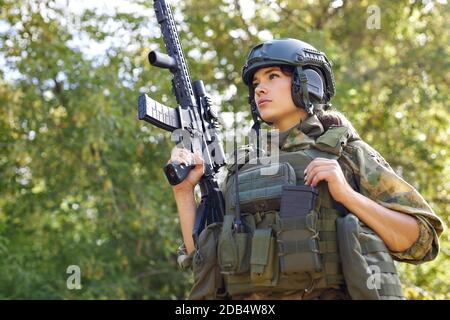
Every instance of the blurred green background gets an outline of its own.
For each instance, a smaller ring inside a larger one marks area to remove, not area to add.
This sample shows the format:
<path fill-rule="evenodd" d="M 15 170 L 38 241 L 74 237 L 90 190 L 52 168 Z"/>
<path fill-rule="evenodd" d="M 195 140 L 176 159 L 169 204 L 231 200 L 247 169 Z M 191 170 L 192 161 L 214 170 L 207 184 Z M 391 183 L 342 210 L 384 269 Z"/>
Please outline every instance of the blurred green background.
<path fill-rule="evenodd" d="M 191 273 L 177 270 L 175 251 L 182 241 L 177 212 L 171 189 L 161 171 L 173 146 L 168 133 L 137 120 L 137 96 L 146 91 L 155 99 L 173 106 L 176 102 L 171 95 L 170 72 L 150 67 L 146 57 L 150 50 L 158 49 L 164 52 L 160 31 L 153 10 L 153 1 L 40 1 L 0 0 L 0 299 L 182 299 L 192 284 Z M 449 108 L 448 90 L 450 82 L 449 39 L 449 7 L 446 1 L 317 1 L 289 1 L 190 0 L 171 2 L 192 79 L 203 79 L 215 102 L 221 105 L 225 122 L 234 119 L 250 127 L 246 89 L 240 78 L 240 71 L 248 51 L 253 45 L 273 37 L 292 37 L 305 40 L 326 53 L 334 67 L 338 93 L 332 103 L 350 119 L 363 138 L 383 155 L 397 172 L 418 189 L 445 223 L 449 224 L 450 187 Z M 418 266 L 400 264 L 399 269 L 407 297 L 413 299 L 448 299 L 450 279 L 449 236 L 447 231 L 441 238 L 441 252 L 435 261 Z M 69 290 L 66 285 L 68 265 L 79 265 L 81 272 L 81 290 Z"/>

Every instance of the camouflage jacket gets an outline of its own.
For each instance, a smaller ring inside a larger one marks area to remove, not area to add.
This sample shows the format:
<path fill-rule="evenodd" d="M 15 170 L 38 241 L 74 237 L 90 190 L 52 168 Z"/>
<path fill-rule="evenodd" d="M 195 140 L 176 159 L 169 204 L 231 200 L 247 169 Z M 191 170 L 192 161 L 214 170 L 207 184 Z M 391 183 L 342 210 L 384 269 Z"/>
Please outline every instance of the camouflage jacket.
<path fill-rule="evenodd" d="M 432 260 L 436 257 L 439 251 L 439 237 L 442 233 L 444 226 L 442 221 L 434 212 L 417 190 L 397 175 L 383 157 L 369 145 L 360 139 L 352 127 L 347 142 L 338 160 L 349 184 L 358 192 L 387 208 L 413 216 L 418 220 L 420 234 L 418 240 L 409 248 L 402 252 L 391 252 L 392 257 L 399 261 L 417 264 Z M 323 127 L 316 116 L 312 116 L 287 131 L 279 133 L 272 132 L 270 136 L 272 141 L 277 134 L 280 151 L 295 151 L 309 148 L 314 145 L 317 138 L 324 133 Z M 178 260 L 181 267 L 189 267 L 193 255 L 187 255 L 183 245 L 178 250 Z M 233 171 L 233 164 L 228 166 L 229 171 Z M 271 141 L 268 145 L 268 153 L 270 154 Z M 243 163 L 242 159 L 238 159 L 238 163 Z M 230 159 L 228 163 L 232 163 L 234 159 Z M 248 153 L 240 154 L 245 157 Z"/>
<path fill-rule="evenodd" d="M 348 182 L 354 190 L 371 199 L 384 207 L 413 216 L 418 220 L 420 234 L 418 240 L 409 248 L 402 252 L 391 252 L 392 257 L 399 261 L 416 264 L 432 260 L 436 257 L 439 251 L 439 237 L 443 231 L 443 223 L 416 189 L 398 176 L 383 157 L 369 145 L 360 139 L 352 127 L 347 142 L 338 161 Z M 292 151 L 307 148 L 314 144 L 314 140 L 323 133 L 323 128 L 317 117 L 313 116 L 287 131 L 280 133 L 279 138 L 280 151 Z"/>

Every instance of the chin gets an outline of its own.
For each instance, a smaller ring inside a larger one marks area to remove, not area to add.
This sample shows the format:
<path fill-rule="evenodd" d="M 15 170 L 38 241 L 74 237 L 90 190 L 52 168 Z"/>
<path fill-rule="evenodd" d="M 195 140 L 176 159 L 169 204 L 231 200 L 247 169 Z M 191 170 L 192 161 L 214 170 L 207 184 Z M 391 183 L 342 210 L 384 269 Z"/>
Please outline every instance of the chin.
<path fill-rule="evenodd" d="M 267 112 L 267 109 L 265 112 L 261 112 L 260 110 L 259 114 L 260 112 L 260 116 L 264 121 L 268 122 L 272 122 L 276 119 L 276 115 L 271 112 Z"/>

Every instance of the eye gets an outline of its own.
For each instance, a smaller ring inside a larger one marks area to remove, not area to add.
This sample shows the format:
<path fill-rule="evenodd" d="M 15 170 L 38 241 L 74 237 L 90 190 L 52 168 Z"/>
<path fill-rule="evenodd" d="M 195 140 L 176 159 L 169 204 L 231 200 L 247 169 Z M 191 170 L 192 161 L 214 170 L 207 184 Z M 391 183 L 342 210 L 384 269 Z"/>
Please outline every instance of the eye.
<path fill-rule="evenodd" d="M 269 78 L 271 80 L 275 78 L 275 77 L 279 77 L 280 76 L 276 73 L 270 73 Z"/>
<path fill-rule="evenodd" d="M 255 89 L 258 85 L 258 83 L 252 83 L 252 88 Z"/>

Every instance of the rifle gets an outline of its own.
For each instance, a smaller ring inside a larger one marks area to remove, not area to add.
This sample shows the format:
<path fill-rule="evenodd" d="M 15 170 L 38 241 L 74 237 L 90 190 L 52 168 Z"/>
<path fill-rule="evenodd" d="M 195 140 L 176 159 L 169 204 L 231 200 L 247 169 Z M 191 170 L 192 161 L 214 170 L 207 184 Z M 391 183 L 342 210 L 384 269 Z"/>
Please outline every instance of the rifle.
<path fill-rule="evenodd" d="M 200 232 L 209 224 L 222 221 L 225 210 L 225 204 L 223 195 L 218 186 L 216 175 L 221 167 L 226 164 L 223 150 L 218 130 L 219 126 L 218 115 L 207 94 L 202 80 L 195 81 L 192 87 L 187 65 L 183 53 L 170 7 L 164 0 L 154 0 L 154 8 L 162 33 L 165 46 L 168 54 L 161 53 L 156 51 L 151 51 L 148 56 L 150 64 L 157 67 L 168 69 L 173 74 L 172 89 L 179 106 L 175 108 L 168 107 L 152 99 L 146 93 L 138 97 L 138 118 L 167 131 L 171 132 L 178 144 L 192 152 L 197 150 L 202 152 L 205 162 L 205 171 L 199 182 L 201 193 L 201 202 L 197 209 L 193 235 L 194 243 L 197 243 Z M 185 165 L 171 162 L 164 167 L 165 174 L 170 184 L 175 185 L 183 181 L 195 165 Z"/>

